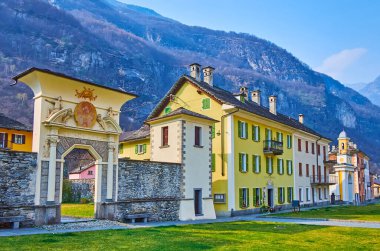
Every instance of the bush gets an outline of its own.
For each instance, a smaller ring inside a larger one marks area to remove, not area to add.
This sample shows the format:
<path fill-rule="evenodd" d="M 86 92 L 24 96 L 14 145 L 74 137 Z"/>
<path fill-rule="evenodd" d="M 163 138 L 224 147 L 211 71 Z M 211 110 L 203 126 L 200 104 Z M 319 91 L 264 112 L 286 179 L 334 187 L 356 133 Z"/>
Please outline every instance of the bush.
<path fill-rule="evenodd" d="M 72 185 L 71 181 L 67 179 L 64 179 L 63 181 L 62 202 L 64 203 L 68 203 L 73 202 L 73 198 Z"/>
<path fill-rule="evenodd" d="M 80 198 L 80 204 L 86 204 L 90 203 L 90 199 L 86 198 Z"/>

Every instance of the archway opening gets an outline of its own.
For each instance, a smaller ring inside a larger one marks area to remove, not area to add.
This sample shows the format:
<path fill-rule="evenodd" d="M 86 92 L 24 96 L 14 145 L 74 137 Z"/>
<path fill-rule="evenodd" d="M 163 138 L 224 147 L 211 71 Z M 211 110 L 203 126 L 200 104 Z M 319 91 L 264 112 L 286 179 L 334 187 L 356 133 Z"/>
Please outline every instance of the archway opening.
<path fill-rule="evenodd" d="M 96 190 L 97 164 L 99 159 L 87 148 L 73 148 L 72 150 L 68 150 L 68 153 L 63 158 L 63 177 L 62 192 L 61 196 L 62 200 L 61 211 L 62 217 L 67 220 L 73 220 L 73 218 L 93 218 L 95 214 L 95 206 L 94 205 Z"/>

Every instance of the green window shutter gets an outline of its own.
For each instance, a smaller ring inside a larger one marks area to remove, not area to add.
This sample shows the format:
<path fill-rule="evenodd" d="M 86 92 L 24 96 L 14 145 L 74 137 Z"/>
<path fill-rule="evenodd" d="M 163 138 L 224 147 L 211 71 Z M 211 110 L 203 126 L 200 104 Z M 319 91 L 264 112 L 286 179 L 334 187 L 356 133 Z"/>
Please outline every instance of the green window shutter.
<path fill-rule="evenodd" d="M 260 190 L 260 205 L 264 204 L 263 203 L 263 200 L 262 202 L 263 198 L 263 192 L 261 187 Z"/>
<path fill-rule="evenodd" d="M 210 109 L 210 99 L 209 98 L 206 98 L 202 99 L 202 109 Z"/>
<path fill-rule="evenodd" d="M 246 164 L 246 172 L 250 171 L 249 170 L 249 155 L 247 154 L 243 155 L 245 156 Z"/>
<path fill-rule="evenodd" d="M 290 162 L 290 175 L 294 174 L 293 173 L 293 164 L 291 160 Z"/>
<path fill-rule="evenodd" d="M 252 125 L 252 139 L 254 142 L 255 138 L 255 127 L 256 126 Z"/>
<path fill-rule="evenodd" d="M 139 153 L 138 152 L 138 145 L 135 145 L 135 154 Z"/>
<path fill-rule="evenodd" d="M 276 140 L 279 141 L 280 141 L 280 133 L 278 132 L 276 132 Z"/>
<path fill-rule="evenodd" d="M 215 124 L 213 124 L 211 129 L 212 137 L 213 138 L 215 138 Z"/>
<path fill-rule="evenodd" d="M 277 170 L 278 174 L 281 174 L 280 169 L 280 159 L 277 159 Z"/>
<path fill-rule="evenodd" d="M 265 140 L 268 140 L 269 130 L 270 129 L 265 128 Z"/>
<path fill-rule="evenodd" d="M 266 160 L 266 171 L 269 175 L 269 157 L 267 157 Z"/>
<path fill-rule="evenodd" d="M 211 166 L 212 172 L 215 172 L 215 155 L 213 152 L 211 160 Z"/>
<path fill-rule="evenodd" d="M 261 127 L 257 126 L 257 131 L 258 137 L 257 138 L 259 142 L 260 140 L 260 128 Z"/>
<path fill-rule="evenodd" d="M 240 152 L 239 154 L 239 171 L 242 172 L 242 156 L 243 156 Z"/>
<path fill-rule="evenodd" d="M 245 123 L 245 139 L 248 139 L 248 123 Z"/>
<path fill-rule="evenodd" d="M 143 144 L 143 153 L 146 153 L 146 144 Z"/>
<path fill-rule="evenodd" d="M 241 131 L 242 127 L 242 122 L 240 121 L 238 121 L 238 134 L 239 138 L 242 138 L 242 129 Z"/>
<path fill-rule="evenodd" d="M 278 195 L 277 193 L 278 197 L 278 203 L 281 204 L 281 199 L 280 192 L 281 188 L 278 188 Z"/>
<path fill-rule="evenodd" d="M 252 171 L 255 172 L 256 168 L 256 159 L 255 155 L 252 155 Z"/>
<path fill-rule="evenodd" d="M 261 171 L 261 156 L 259 156 L 259 174 Z"/>
<path fill-rule="evenodd" d="M 239 188 L 239 204 L 240 208 L 243 208 L 243 189 Z"/>
<path fill-rule="evenodd" d="M 249 190 L 248 188 L 246 189 L 247 193 L 247 207 L 251 206 L 250 205 L 250 201 Z"/>
<path fill-rule="evenodd" d="M 257 195 L 256 192 L 256 188 L 253 188 L 253 203 L 252 201 L 253 205 L 252 203 L 253 207 L 254 207 L 258 206 L 256 204 Z"/>

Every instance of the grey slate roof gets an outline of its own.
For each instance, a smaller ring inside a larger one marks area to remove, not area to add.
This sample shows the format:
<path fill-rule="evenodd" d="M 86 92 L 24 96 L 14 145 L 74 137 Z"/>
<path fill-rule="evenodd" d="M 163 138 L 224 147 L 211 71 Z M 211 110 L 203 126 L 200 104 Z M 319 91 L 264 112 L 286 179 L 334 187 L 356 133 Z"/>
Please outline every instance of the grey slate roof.
<path fill-rule="evenodd" d="M 90 164 L 84 166 L 78 167 L 74 169 L 70 172 L 68 173 L 73 174 L 77 174 L 82 172 L 90 168 L 95 165 L 95 162 L 93 162 L 89 163 Z"/>
<path fill-rule="evenodd" d="M 303 131 L 325 139 L 329 139 L 321 135 L 312 129 L 299 122 L 299 121 L 288 116 L 284 115 L 280 113 L 274 114 L 271 113 L 268 108 L 259 105 L 251 101 L 242 102 L 235 97 L 233 93 L 223 89 L 216 86 L 211 86 L 203 81 L 199 81 L 187 75 L 183 75 L 172 87 L 167 94 L 156 107 L 149 116 L 148 120 L 153 118 L 159 115 L 159 114 L 170 101 L 169 95 L 177 92 L 186 81 L 189 81 L 208 94 L 217 100 L 221 103 L 232 105 L 240 109 L 260 116 L 269 119 Z"/>
<path fill-rule="evenodd" d="M 155 117 L 145 121 L 148 122 L 164 118 L 171 117 L 177 115 L 187 115 L 203 119 L 209 120 L 211 121 L 218 122 L 220 122 L 216 120 L 204 115 L 191 111 L 182 107 L 179 108 L 169 113 L 159 117 Z"/>
<path fill-rule="evenodd" d="M 149 125 L 143 125 L 140 129 L 133 131 L 129 131 L 123 132 L 120 136 L 120 142 L 127 141 L 143 139 L 149 137 L 150 133 L 150 129 Z"/>
<path fill-rule="evenodd" d="M 29 127 L 23 124 L 22 123 L 8 117 L 0 113 L 0 128 L 11 129 L 16 130 L 31 131 L 33 130 Z"/>

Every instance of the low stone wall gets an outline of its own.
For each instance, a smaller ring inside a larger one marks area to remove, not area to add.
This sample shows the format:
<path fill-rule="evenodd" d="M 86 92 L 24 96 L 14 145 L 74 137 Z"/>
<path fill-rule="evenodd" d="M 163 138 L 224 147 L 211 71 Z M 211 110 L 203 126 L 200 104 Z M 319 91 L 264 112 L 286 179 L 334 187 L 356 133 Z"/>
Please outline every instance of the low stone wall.
<path fill-rule="evenodd" d="M 72 195 L 73 202 L 80 202 L 81 197 L 82 198 L 86 198 L 90 200 L 92 202 L 94 201 L 95 185 L 95 179 L 77 179 L 75 180 L 70 180 L 71 185 Z"/>
<path fill-rule="evenodd" d="M 183 192 L 181 188 L 183 180 L 183 167 L 179 164 L 145 161 L 127 160 L 119 160 L 118 173 L 118 201 L 113 203 L 114 207 L 114 218 L 120 221 L 124 221 L 125 214 L 135 214 L 146 213 L 151 215 L 150 221 L 169 221 L 178 220 L 179 216 L 179 210 L 180 200 Z"/>
<path fill-rule="evenodd" d="M 21 152 L 1 151 L 0 149 L 0 217 L 13 216 L 24 216 L 27 220 L 21 223 L 21 226 L 29 226 L 34 224 L 35 216 L 35 208 L 34 206 L 36 177 L 37 167 L 37 153 L 31 153 Z"/>

